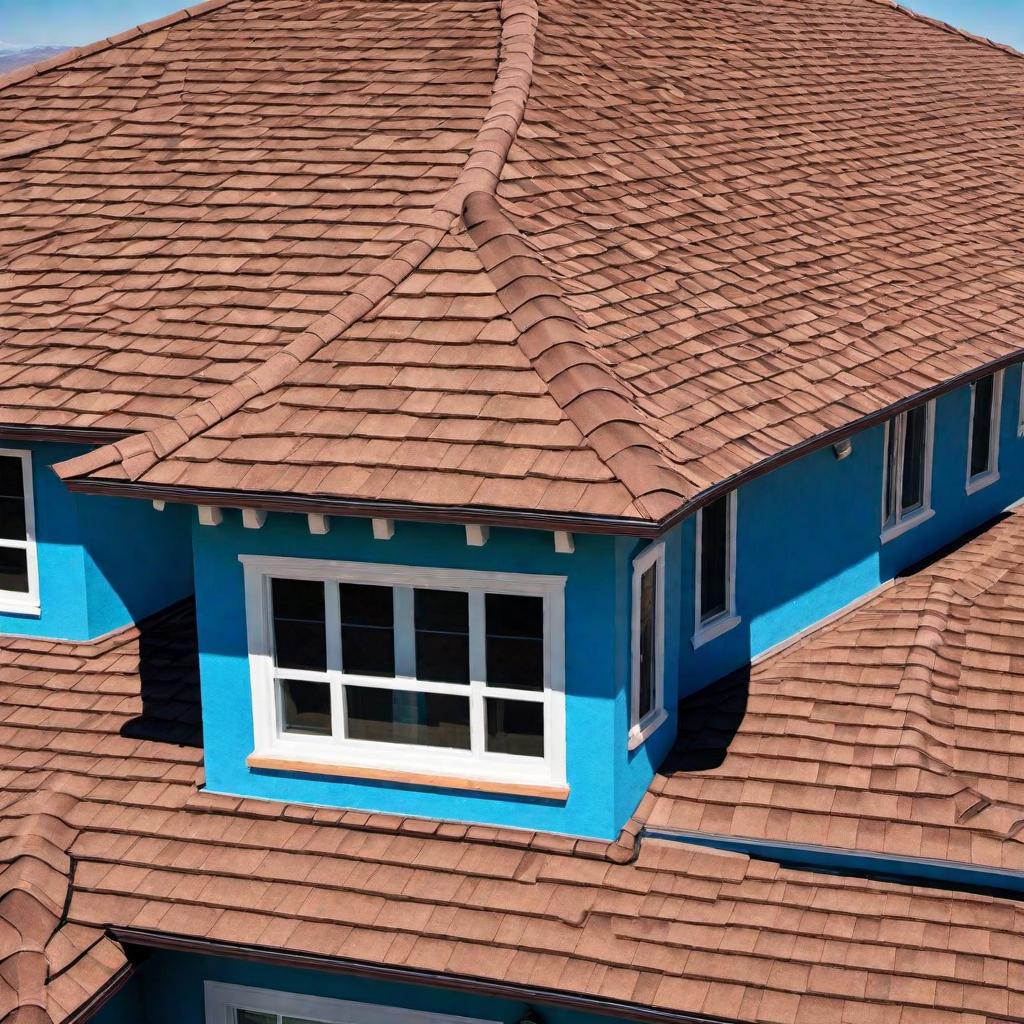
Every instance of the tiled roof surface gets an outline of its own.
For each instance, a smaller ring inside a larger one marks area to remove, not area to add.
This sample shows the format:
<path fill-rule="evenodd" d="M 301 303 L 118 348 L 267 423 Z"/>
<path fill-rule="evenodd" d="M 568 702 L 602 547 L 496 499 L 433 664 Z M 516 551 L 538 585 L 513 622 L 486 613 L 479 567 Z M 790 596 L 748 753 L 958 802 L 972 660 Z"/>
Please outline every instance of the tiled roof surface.
<path fill-rule="evenodd" d="M 793 447 L 1024 351 L 1021 261 L 1024 64 L 1019 56 L 871 0 L 716 0 L 688 5 L 656 0 L 616 7 L 594 1 L 500 0 L 391 5 L 318 3 L 316 20 L 298 0 L 240 0 L 84 61 L 166 62 L 154 81 L 203 82 L 181 110 L 159 89 L 140 91 L 164 123 L 150 144 L 144 110 L 124 114 L 117 129 L 75 151 L 128 172 L 138 158 L 152 168 L 155 207 L 121 186 L 110 190 L 116 216 L 103 220 L 89 266 L 114 232 L 110 287 L 121 288 L 125 230 L 146 267 L 132 314 L 95 308 L 109 300 L 77 278 L 15 282 L 13 328 L 27 303 L 50 325 L 54 316 L 92 338 L 119 377 L 76 366 L 71 379 L 102 405 L 128 379 L 141 395 L 156 390 L 173 422 L 68 465 L 63 473 L 101 481 L 301 495 L 315 500 L 386 501 L 660 520 L 703 491 Z M 89 210 L 96 179 L 66 184 L 59 148 L 12 162 L 10 189 L 24 195 L 27 173 L 54 166 L 52 188 L 30 191 L 62 223 L 70 200 Z M 81 391 L 53 374 L 50 335 L 31 369 L 30 418 L 80 416 Z M 167 320 L 190 354 L 165 350 L 180 378 L 169 385 L 157 353 L 126 364 L 116 335 L 134 330 L 143 349 Z M 164 248 L 165 217 L 190 242 L 198 222 L 207 260 Z M 45 104 L 53 71 L 16 87 Z M 87 423 L 132 424 L 121 411 L 91 409 Z M 64 268 L 62 235 L 37 244 Z M 250 167 L 253 131 L 271 152 Z M 200 163 L 180 164 L 182 131 Z M 293 18 L 311 56 L 294 54 Z M 457 50 L 445 33 L 473 28 Z M 387 42 L 361 49 L 387 22 Z M 251 50 L 237 34 L 260 26 Z M 318 144 L 295 150 L 306 130 Z"/>
<path fill-rule="evenodd" d="M 2 86 L 0 142 L 0 418 L 6 423 L 133 430 L 166 421 L 266 367 L 268 359 L 306 332 L 318 329 L 357 290 L 377 285 L 382 265 L 422 232 L 477 141 L 493 82 L 498 26 L 495 4 L 472 0 L 420 4 L 299 0 L 207 4 L 207 10 L 78 58 L 58 58 L 58 67 Z"/>
<path fill-rule="evenodd" d="M 750 670 L 703 691 L 682 704 L 677 750 L 658 788 L 662 792 L 651 815 L 651 824 L 716 834 L 814 844 L 1024 871 L 1024 512 L 1018 511 L 930 566 L 894 584 L 883 594 Z"/>
<path fill-rule="evenodd" d="M 1024 1010 L 1024 904 L 1002 899 L 792 870 L 762 860 L 635 836 L 655 798 L 649 797 L 617 844 L 577 841 L 557 836 L 234 798 L 196 791 L 201 775 L 190 608 L 178 609 L 95 645 L 70 645 L 11 638 L 0 640 L 0 779 L 10 810 L 0 813 L 1 840 L 15 880 L 36 877 L 47 913 L 26 930 L 24 912 L 0 895 L 0 997 L 46 1008 L 25 1020 L 61 1022 L 117 975 L 124 956 L 103 934 L 111 927 L 321 956 L 599 997 L 661 1010 L 713 1015 L 747 1022 L 989 1024 L 1021 1019 Z M 65 901 L 69 861 L 74 865 L 70 899 Z"/>

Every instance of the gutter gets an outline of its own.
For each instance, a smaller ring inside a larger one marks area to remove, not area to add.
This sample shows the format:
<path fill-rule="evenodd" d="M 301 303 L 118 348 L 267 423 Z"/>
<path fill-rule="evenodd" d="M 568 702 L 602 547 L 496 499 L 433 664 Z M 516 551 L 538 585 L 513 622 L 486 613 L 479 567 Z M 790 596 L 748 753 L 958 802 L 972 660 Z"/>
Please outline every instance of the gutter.
<path fill-rule="evenodd" d="M 132 436 L 133 432 L 101 428 L 47 427 L 43 426 L 8 424 L 0 424 L 0 437 L 5 439 L 94 444 L 103 445 L 120 441 Z"/>
<path fill-rule="evenodd" d="M 890 881 L 956 891 L 975 891 L 1017 899 L 1024 897 L 1024 872 L 1008 869 L 974 865 L 965 862 L 926 858 L 908 855 L 898 856 L 819 845 L 731 836 L 664 827 L 644 827 L 640 837 L 712 848 L 744 854 L 754 859 L 772 861 L 791 868 L 819 871 L 856 878 Z"/>
<path fill-rule="evenodd" d="M 1024 352 L 1018 351 L 975 368 L 843 426 L 805 440 L 702 491 L 660 521 L 626 517 L 536 512 L 510 509 L 362 500 L 264 492 L 246 492 L 73 477 L 64 481 L 68 489 L 75 492 L 234 508 L 254 508 L 266 511 L 465 524 L 477 524 L 657 539 L 705 506 L 729 492 L 768 473 L 998 371 L 1022 362 Z M 58 431 L 0 426 L 0 436 L 22 436 L 7 431 L 34 430 L 29 436 L 39 439 L 83 440 L 87 431 Z M 119 440 L 128 435 L 96 430 L 107 441 Z M 66 433 L 68 437 L 44 436 Z"/>
<path fill-rule="evenodd" d="M 408 967 L 385 966 L 381 963 L 203 939 L 134 928 L 113 927 L 107 929 L 110 936 L 125 945 L 226 957 L 279 966 L 310 969 L 368 978 L 381 981 L 415 984 L 539 1005 L 564 1008 L 647 1024 L 745 1024 L 738 1019 L 658 1009 L 640 1004 L 499 981 L 488 981 L 468 976 Z"/>

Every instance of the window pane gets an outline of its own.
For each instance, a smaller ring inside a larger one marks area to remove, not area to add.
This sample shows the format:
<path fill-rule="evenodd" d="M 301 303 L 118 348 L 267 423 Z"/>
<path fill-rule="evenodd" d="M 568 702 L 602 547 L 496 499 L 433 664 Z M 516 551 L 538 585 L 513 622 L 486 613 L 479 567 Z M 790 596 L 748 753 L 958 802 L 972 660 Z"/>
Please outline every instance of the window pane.
<path fill-rule="evenodd" d="M 470 749 L 469 701 L 467 697 L 355 686 L 347 686 L 346 693 L 349 738 L 356 739 L 463 749 Z"/>
<path fill-rule="evenodd" d="M 458 683 L 469 683 L 468 593 L 462 592 L 416 589 L 414 593 L 414 607 L 416 639 L 416 676 L 421 680 Z"/>
<path fill-rule="evenodd" d="M 26 540 L 25 506 L 23 499 L 19 498 L 0 497 L 0 538 L 7 539 Z"/>
<path fill-rule="evenodd" d="M 4 497 L 22 499 L 24 498 L 24 486 L 23 463 L 19 457 L 3 456 L 0 459 L 0 496 Z"/>
<path fill-rule="evenodd" d="M 544 614 L 543 597 L 487 594 L 485 598 L 486 638 L 486 675 L 488 685 L 519 689 L 541 691 L 544 685 Z"/>
<path fill-rule="evenodd" d="M 991 468 L 989 464 L 993 391 L 993 376 L 988 376 L 977 381 L 974 386 L 974 404 L 972 426 L 972 442 L 970 456 L 970 473 L 972 477 L 985 472 Z"/>
<path fill-rule="evenodd" d="M 531 703 L 489 697 L 486 701 L 487 737 L 486 749 L 490 752 L 536 757 L 544 757 L 543 717 L 544 709 L 543 703 Z"/>
<path fill-rule="evenodd" d="M 395 672 L 393 588 L 386 586 L 341 584 L 340 592 L 343 671 L 350 674 L 393 677 Z"/>
<path fill-rule="evenodd" d="M 24 550 L 4 548 L 0 548 L 0 590 L 22 593 L 28 593 L 29 587 L 28 583 L 27 554 Z"/>
<path fill-rule="evenodd" d="M 326 670 L 326 643 L 324 589 L 323 583 L 315 581 L 272 579 L 272 595 L 276 664 L 280 667 L 317 671 Z"/>
<path fill-rule="evenodd" d="M 914 409 L 905 414 L 905 432 L 902 489 L 900 508 L 902 513 L 921 506 L 924 502 L 927 417 L 927 408 L 922 406 Z"/>
<path fill-rule="evenodd" d="M 638 721 L 643 719 L 652 710 L 654 702 L 656 641 L 657 563 L 653 563 L 642 575 L 640 585 L 639 674 Z"/>
<path fill-rule="evenodd" d="M 884 506 L 886 522 L 894 522 L 897 518 L 897 494 L 898 490 L 896 477 L 898 461 L 897 456 L 901 425 L 900 417 L 896 416 L 888 422 L 884 486 Z"/>
<path fill-rule="evenodd" d="M 724 496 L 703 509 L 702 520 L 700 617 L 703 621 L 727 611 L 727 565 L 728 553 L 727 546 L 728 496 Z"/>
<path fill-rule="evenodd" d="M 282 728 L 285 733 L 312 735 L 331 735 L 331 711 L 330 686 L 326 683 L 290 680 L 282 680 L 280 684 L 282 707 Z"/>
<path fill-rule="evenodd" d="M 237 1024 L 277 1024 L 277 1015 L 249 1010 L 240 1009 L 236 1011 L 236 1020 Z"/>

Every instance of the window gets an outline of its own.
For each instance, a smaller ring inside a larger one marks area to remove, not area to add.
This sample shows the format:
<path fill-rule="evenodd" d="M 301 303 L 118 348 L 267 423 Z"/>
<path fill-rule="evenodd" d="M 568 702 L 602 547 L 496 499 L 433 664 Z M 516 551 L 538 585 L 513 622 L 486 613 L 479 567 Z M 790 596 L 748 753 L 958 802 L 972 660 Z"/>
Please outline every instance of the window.
<path fill-rule="evenodd" d="M 32 483 L 31 454 L 27 451 L 0 449 L 0 611 L 19 613 L 39 613 L 39 604 Z"/>
<path fill-rule="evenodd" d="M 205 1024 L 496 1024 L 464 1017 L 300 994 L 218 982 L 207 980 L 205 984 Z"/>
<path fill-rule="evenodd" d="M 741 620 L 735 613 L 735 550 L 737 493 L 732 491 L 698 511 L 696 520 L 695 627 L 693 646 L 698 647 L 721 635 L 738 624 Z"/>
<path fill-rule="evenodd" d="M 930 402 L 893 417 L 887 422 L 885 433 L 885 460 L 883 486 L 882 541 L 886 542 L 932 516 L 931 501 L 931 487 L 934 426 L 934 403 Z"/>
<path fill-rule="evenodd" d="M 563 618 L 564 577 L 423 569 L 368 564 L 244 556 L 256 748 L 250 763 L 265 768 L 264 759 L 372 770 L 375 778 L 400 772 L 538 786 L 564 787 Z"/>
<path fill-rule="evenodd" d="M 664 675 L 663 655 L 664 649 L 664 545 L 659 543 L 649 546 L 633 562 L 631 639 L 632 649 L 631 724 L 629 735 L 629 749 L 639 745 L 666 720 L 663 695 Z"/>
<path fill-rule="evenodd" d="M 998 450 L 1002 385 L 1002 370 L 992 375 L 979 379 L 970 386 L 971 398 L 968 440 L 967 493 L 972 493 L 998 480 Z"/>

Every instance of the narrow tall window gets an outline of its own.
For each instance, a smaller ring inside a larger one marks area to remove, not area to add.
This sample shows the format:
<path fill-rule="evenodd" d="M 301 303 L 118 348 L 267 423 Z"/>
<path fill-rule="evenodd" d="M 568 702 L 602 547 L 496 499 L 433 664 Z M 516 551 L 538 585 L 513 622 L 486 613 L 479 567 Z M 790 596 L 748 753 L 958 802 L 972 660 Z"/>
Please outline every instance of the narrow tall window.
<path fill-rule="evenodd" d="M 632 670 L 630 748 L 640 745 L 665 719 L 663 690 L 664 684 L 664 545 L 659 543 L 647 548 L 634 560 L 632 590 Z"/>
<path fill-rule="evenodd" d="M 33 613 L 39 610 L 38 582 L 32 489 L 31 456 L 27 451 L 0 449 L 0 612 Z"/>
<path fill-rule="evenodd" d="M 713 639 L 735 626 L 740 621 L 735 612 L 735 551 L 737 494 L 733 491 L 706 506 L 697 513 L 696 526 L 696 545 L 695 630 L 693 643 L 696 647 Z"/>
<path fill-rule="evenodd" d="M 934 426 L 934 403 L 930 402 L 893 417 L 886 426 L 885 462 L 883 488 L 882 541 L 887 541 L 918 524 L 931 516 L 931 485 Z"/>
<path fill-rule="evenodd" d="M 998 480 L 998 449 L 1002 384 L 1002 370 L 992 375 L 980 379 L 971 385 L 970 421 L 968 443 L 967 492 L 971 493 Z"/>
<path fill-rule="evenodd" d="M 354 775 L 408 772 L 512 784 L 563 787 L 565 780 L 563 679 L 563 578 L 244 556 L 256 748 L 250 763 L 274 761 L 345 768 Z"/>

